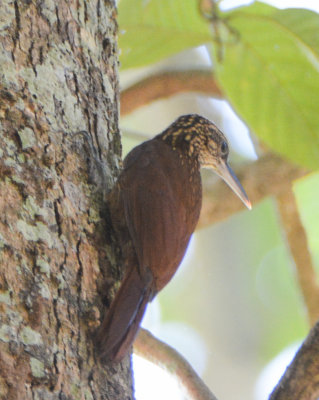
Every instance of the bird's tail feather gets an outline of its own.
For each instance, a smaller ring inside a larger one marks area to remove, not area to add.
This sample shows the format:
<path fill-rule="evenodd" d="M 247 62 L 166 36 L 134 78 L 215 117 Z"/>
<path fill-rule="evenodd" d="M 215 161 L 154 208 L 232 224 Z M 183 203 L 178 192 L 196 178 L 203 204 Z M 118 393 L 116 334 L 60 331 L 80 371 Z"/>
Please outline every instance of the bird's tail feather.
<path fill-rule="evenodd" d="M 146 308 L 147 303 L 150 299 L 151 295 L 150 285 L 141 278 L 137 268 L 132 267 L 128 270 L 114 299 L 109 310 L 107 312 L 96 336 L 96 341 L 99 348 L 99 353 L 102 359 L 107 359 L 111 361 L 120 361 L 127 353 L 136 336 L 139 327 Z"/>

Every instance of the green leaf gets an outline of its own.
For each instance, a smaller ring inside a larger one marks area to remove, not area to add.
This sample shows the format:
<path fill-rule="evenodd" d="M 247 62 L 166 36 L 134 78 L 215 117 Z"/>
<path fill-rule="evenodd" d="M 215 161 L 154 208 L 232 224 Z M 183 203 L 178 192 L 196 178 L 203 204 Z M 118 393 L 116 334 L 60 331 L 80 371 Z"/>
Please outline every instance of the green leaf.
<path fill-rule="evenodd" d="M 216 72 L 224 91 L 237 111 L 255 133 L 275 151 L 304 166 L 315 169 L 319 167 L 319 64 L 318 49 L 319 15 L 311 11 L 291 9 L 270 12 L 270 7 L 261 7 L 256 4 L 227 13 L 227 22 L 237 34 L 237 39 L 230 30 L 226 33 L 226 41 L 223 60 L 216 59 Z"/>
<path fill-rule="evenodd" d="M 153 63 L 180 51 L 203 44 L 211 40 L 211 35 L 209 25 L 201 16 L 199 12 L 197 0 L 121 0 L 119 6 L 119 21 L 120 31 L 119 44 L 121 51 L 120 61 L 123 68 L 128 68 L 142 66 Z"/>
<path fill-rule="evenodd" d="M 303 9 L 287 9 L 285 10 L 280 10 L 273 15 L 273 17 L 289 30 L 297 35 L 304 43 L 309 49 L 309 51 L 314 52 L 318 61 L 319 53 L 319 36 L 318 32 L 319 22 L 319 14 L 309 10 Z"/>
<path fill-rule="evenodd" d="M 224 15 L 232 15 L 232 16 L 238 12 L 241 13 L 245 12 L 247 14 L 254 14 L 254 15 L 258 14 L 265 15 L 272 14 L 279 9 L 277 9 L 277 8 L 262 2 L 256 1 L 250 5 L 236 8 L 232 10 L 224 12 Z"/>

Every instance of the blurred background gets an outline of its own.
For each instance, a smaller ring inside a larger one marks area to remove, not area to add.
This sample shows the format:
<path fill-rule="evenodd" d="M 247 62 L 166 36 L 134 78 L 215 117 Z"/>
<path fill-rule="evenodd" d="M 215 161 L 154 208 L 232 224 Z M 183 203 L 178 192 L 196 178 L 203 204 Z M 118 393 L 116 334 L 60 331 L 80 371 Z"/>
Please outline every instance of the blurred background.
<path fill-rule="evenodd" d="M 259 185 L 256 190 L 249 177 L 262 156 L 273 152 L 286 160 L 286 156 L 281 149 L 278 137 L 272 142 L 257 135 L 262 129 L 236 102 L 236 96 L 227 86 L 227 81 L 220 66 L 228 59 L 216 60 L 212 54 L 211 45 L 202 45 L 181 51 L 156 61 L 147 60 L 132 68 L 129 61 L 123 57 L 120 73 L 120 82 L 123 102 L 131 89 L 138 106 L 129 109 L 124 102 L 120 124 L 123 137 L 123 158 L 132 147 L 159 133 L 181 114 L 198 113 L 215 122 L 227 136 L 231 144 L 230 164 L 240 179 L 253 203 L 253 209 L 249 212 L 230 190 L 222 183 L 209 171 L 203 171 L 205 197 L 200 226 L 193 236 L 186 255 L 175 277 L 148 307 L 143 326 L 184 355 L 218 398 L 230 400 L 263 400 L 267 398 L 309 330 L 313 316 L 300 284 L 300 277 L 282 213 L 283 199 L 280 207 L 275 190 L 271 189 L 272 180 L 280 184 L 281 165 L 276 169 L 270 169 L 270 175 L 256 174 Z M 291 185 L 306 234 L 307 245 L 311 256 L 314 280 L 319 266 L 319 228 L 318 217 L 319 180 L 315 166 L 302 162 L 302 156 L 292 151 L 288 157 L 292 163 L 291 182 L 285 174 L 281 185 Z M 211 95 L 203 90 L 179 90 L 166 96 L 160 95 L 144 101 L 137 83 L 142 82 L 148 88 L 146 79 L 177 71 L 213 71 L 221 89 Z M 153 399 L 186 399 L 173 378 L 146 361 L 134 356 L 136 395 L 137 400 Z M 266 2 L 278 8 L 299 7 L 319 11 L 319 2 L 308 0 L 273 0 Z M 119 5 L 119 30 L 126 35 L 134 35 L 134 30 L 125 18 L 129 4 L 129 0 L 120 0 Z M 218 3 L 219 13 L 234 12 L 234 8 L 253 2 L 224 0 Z M 319 71 L 317 47 L 319 38 L 309 51 L 315 59 L 315 74 Z M 319 95 L 314 84 L 311 102 L 319 109 Z M 124 57 L 126 49 L 125 39 L 119 40 Z M 319 150 L 317 139 L 313 143 L 315 158 Z M 256 99 L 257 112 L 264 113 L 262 109 Z M 266 115 L 262 124 L 269 123 Z M 292 65 L 287 65 L 287 76 Z M 166 45 L 164 37 L 162 47 Z"/>

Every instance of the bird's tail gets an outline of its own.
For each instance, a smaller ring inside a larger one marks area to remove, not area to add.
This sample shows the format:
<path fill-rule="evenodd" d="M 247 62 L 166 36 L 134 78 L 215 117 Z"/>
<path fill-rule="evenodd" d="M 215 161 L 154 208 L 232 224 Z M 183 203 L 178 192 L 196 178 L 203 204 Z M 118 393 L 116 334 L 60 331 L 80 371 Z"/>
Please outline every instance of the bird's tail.
<path fill-rule="evenodd" d="M 146 308 L 147 303 L 151 297 L 151 293 L 150 284 L 141 278 L 137 268 L 133 267 L 128 270 L 118 291 L 97 332 L 96 339 L 99 354 L 102 359 L 107 359 L 111 361 L 120 361 L 128 352 L 134 340 L 136 335 Z"/>

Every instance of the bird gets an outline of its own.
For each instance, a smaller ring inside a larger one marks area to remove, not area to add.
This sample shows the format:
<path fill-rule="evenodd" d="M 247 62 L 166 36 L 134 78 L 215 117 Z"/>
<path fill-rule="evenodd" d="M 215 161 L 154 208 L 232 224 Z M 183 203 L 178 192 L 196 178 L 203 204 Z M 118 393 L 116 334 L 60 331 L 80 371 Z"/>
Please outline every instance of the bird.
<path fill-rule="evenodd" d="M 122 282 L 96 334 L 96 341 L 100 357 L 111 362 L 120 362 L 129 352 L 137 333 L 147 305 L 166 284 L 171 280 L 182 260 L 193 232 L 199 219 L 202 202 L 202 186 L 200 168 L 210 168 L 224 180 L 250 210 L 251 204 L 246 193 L 228 164 L 229 145 L 227 139 L 214 123 L 203 117 L 196 114 L 182 115 L 161 133 L 131 150 L 124 160 L 122 170 L 108 198 L 108 205 L 114 230 L 125 256 L 126 271 Z"/>

